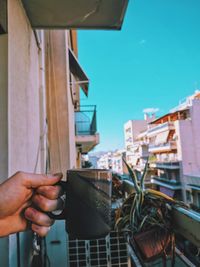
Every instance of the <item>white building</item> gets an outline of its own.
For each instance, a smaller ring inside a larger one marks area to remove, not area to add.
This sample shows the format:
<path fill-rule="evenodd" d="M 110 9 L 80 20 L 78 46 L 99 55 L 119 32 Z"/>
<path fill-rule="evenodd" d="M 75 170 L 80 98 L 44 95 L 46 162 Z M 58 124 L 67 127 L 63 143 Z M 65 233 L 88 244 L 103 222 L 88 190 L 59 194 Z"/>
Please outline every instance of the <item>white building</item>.
<path fill-rule="evenodd" d="M 200 127 L 200 92 L 196 91 L 193 95 L 189 97 L 177 107 L 167 114 L 159 118 L 151 123 L 150 128 L 147 135 L 149 139 L 149 150 L 150 154 L 154 155 L 153 163 L 149 166 L 157 170 L 157 175 L 152 180 L 159 190 L 173 197 L 182 198 L 186 202 L 192 202 L 195 206 L 200 207 Z"/>

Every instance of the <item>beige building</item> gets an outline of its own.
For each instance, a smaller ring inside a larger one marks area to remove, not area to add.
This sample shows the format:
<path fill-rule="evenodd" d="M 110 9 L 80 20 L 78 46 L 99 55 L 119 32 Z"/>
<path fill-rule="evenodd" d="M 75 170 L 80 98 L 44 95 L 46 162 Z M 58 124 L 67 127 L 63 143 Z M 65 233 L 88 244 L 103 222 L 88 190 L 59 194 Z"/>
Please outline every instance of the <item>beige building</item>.
<path fill-rule="evenodd" d="M 78 53 L 76 31 L 64 29 L 75 28 L 101 28 L 120 29 L 122 24 L 127 4 L 127 0 L 118 4 L 115 11 L 112 8 L 111 1 L 102 1 L 99 5 L 94 1 L 78 1 L 74 6 L 74 1 L 40 1 L 0 0 L 0 153 L 0 181 L 2 182 L 8 177 L 20 170 L 27 172 L 45 173 L 46 171 L 54 173 L 62 171 L 66 175 L 66 170 L 71 168 L 80 167 L 81 163 L 81 154 L 89 151 L 100 141 L 96 129 L 96 110 L 92 109 L 90 120 L 79 100 L 79 91 L 81 87 L 85 94 L 88 95 L 88 79 L 77 59 Z M 26 232 L 0 239 L 0 265 L 4 267 L 30 266 L 33 254 L 32 249 L 32 232 Z M 64 222 L 57 222 L 48 236 L 47 241 L 47 248 L 51 266 L 67 266 L 67 236 L 65 231 Z M 91 130 L 86 133 L 80 130 L 80 120 L 84 123 L 88 120 L 86 128 Z"/>

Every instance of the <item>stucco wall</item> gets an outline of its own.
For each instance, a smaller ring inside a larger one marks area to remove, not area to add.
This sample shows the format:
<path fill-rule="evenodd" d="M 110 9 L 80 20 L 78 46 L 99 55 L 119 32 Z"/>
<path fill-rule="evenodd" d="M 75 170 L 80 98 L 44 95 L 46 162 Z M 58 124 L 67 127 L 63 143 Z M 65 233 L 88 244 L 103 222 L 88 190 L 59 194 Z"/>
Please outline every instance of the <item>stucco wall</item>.
<path fill-rule="evenodd" d="M 9 78 L 8 89 L 9 97 L 8 101 L 9 105 L 8 109 L 9 133 L 9 173 L 10 175 L 19 170 L 33 172 L 35 167 L 40 138 L 39 89 L 39 51 L 37 46 L 35 37 L 20 1 L 10 0 L 8 3 L 8 19 L 9 35 L 8 39 L 9 47 L 8 45 L 9 61 Z M 40 167 L 38 167 L 37 171 L 40 171 Z"/>
<path fill-rule="evenodd" d="M 7 40 L 7 35 L 0 35 L 0 183 L 4 181 L 6 178 L 8 174 L 8 143 L 7 136 L 8 132 L 7 127 L 7 97 L 8 67 L 8 63 L 7 65 L 8 58 L 7 49 L 8 45 Z M 0 266 L 7 266 L 9 261 L 8 253 L 9 239 L 7 238 L 0 238 Z"/>
<path fill-rule="evenodd" d="M 7 38 L 8 40 L 7 35 L 0 35 L 0 182 L 4 180 L 7 176 L 8 172 L 8 164 L 7 160 L 8 156 L 8 146 L 7 133 L 8 135 L 7 126 L 7 94 L 8 74 L 8 62 L 7 64 L 8 58 L 8 53 L 7 49 L 8 45 Z"/>
<path fill-rule="evenodd" d="M 38 150 L 40 139 L 40 110 L 39 87 L 39 51 L 34 34 L 31 28 L 21 3 L 19 0 L 8 0 L 8 67 L 9 71 L 8 82 L 8 172 L 9 176 L 19 170 L 30 172 L 34 172 L 37 159 Z M 30 266 L 32 252 L 31 233 L 26 233 L 20 234 L 21 267 Z M 16 235 L 11 235 L 9 238 L 9 266 L 13 267 L 17 266 L 17 244 Z M 40 161 L 38 161 L 37 172 L 41 172 Z"/>

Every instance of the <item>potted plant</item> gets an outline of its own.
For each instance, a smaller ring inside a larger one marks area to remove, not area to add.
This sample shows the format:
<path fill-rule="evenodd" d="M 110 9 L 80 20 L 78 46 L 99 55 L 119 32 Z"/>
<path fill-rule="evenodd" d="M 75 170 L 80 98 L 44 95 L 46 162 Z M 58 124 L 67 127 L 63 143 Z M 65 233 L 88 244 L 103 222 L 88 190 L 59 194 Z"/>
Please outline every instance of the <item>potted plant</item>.
<path fill-rule="evenodd" d="M 127 163 L 124 159 L 123 159 L 135 188 L 135 192 L 130 194 L 125 200 L 120 211 L 119 219 L 117 218 L 115 227 L 119 232 L 123 232 L 125 234 L 130 245 L 134 247 L 139 253 L 142 260 L 147 262 L 152 261 L 160 257 L 163 257 L 163 266 L 166 266 L 166 256 L 170 254 L 172 261 L 172 267 L 174 264 L 174 255 L 175 245 L 171 214 L 171 206 L 178 203 L 175 200 L 160 192 L 150 189 L 145 189 L 144 183 L 148 170 L 148 160 L 147 160 L 141 179 L 139 180 L 135 172 Z"/>

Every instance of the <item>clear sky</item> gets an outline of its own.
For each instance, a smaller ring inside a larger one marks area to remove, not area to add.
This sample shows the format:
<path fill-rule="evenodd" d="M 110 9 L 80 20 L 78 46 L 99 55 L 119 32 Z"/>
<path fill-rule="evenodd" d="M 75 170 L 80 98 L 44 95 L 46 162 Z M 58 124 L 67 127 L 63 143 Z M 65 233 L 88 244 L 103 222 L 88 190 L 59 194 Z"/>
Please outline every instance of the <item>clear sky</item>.
<path fill-rule="evenodd" d="M 116 149 L 124 147 L 123 124 L 130 119 L 143 119 L 143 108 L 159 108 L 160 110 L 157 115 L 161 115 L 169 111 L 169 109 L 177 105 L 180 100 L 193 93 L 195 89 L 200 88 L 200 0 L 130 0 L 123 26 L 121 31 L 78 31 L 79 56 L 79 60 L 90 80 L 89 96 L 87 100 L 82 94 L 82 104 L 93 104 L 97 105 L 97 119 L 98 131 L 100 134 L 101 144 L 96 147 L 95 151 Z"/>

